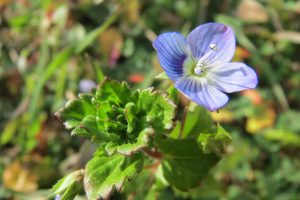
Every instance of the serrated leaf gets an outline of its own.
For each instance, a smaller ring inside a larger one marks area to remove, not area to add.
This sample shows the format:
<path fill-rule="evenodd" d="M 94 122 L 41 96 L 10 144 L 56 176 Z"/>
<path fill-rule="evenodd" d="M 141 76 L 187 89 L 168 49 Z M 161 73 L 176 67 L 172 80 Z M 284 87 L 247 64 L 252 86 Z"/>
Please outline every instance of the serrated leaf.
<path fill-rule="evenodd" d="M 108 141 L 117 141 L 121 138 L 117 135 L 113 134 L 109 134 L 109 133 L 105 131 L 104 121 L 99 118 L 98 118 L 95 116 L 89 115 L 83 119 L 79 126 L 72 130 L 71 135 L 78 135 L 88 137 L 93 137 L 91 138 L 95 141 L 107 142 Z"/>
<path fill-rule="evenodd" d="M 58 181 L 51 189 L 54 194 L 62 196 L 65 200 L 69 199 L 73 199 L 71 197 L 77 194 L 78 191 L 80 187 L 81 182 L 83 181 L 84 171 L 83 169 L 79 169 L 81 170 L 77 170 L 67 175 Z"/>
<path fill-rule="evenodd" d="M 119 82 L 112 80 L 111 80 L 106 77 L 104 81 L 100 84 L 99 88 L 101 88 L 102 89 L 98 89 L 95 94 L 95 97 L 98 102 L 108 101 L 109 102 L 113 102 L 117 104 L 123 103 L 126 102 L 126 103 L 132 101 L 131 95 L 132 93 L 127 83 L 126 82 L 122 82 L 121 85 Z"/>
<path fill-rule="evenodd" d="M 220 157 L 214 154 L 208 154 L 204 153 L 197 143 L 194 138 L 186 139 L 173 139 L 169 138 L 157 142 L 158 147 L 163 157 L 162 166 L 165 179 L 174 187 L 181 190 L 187 190 L 199 186 L 202 180 L 208 175 L 210 170 L 220 159 Z"/>
<path fill-rule="evenodd" d="M 56 113 L 57 116 L 63 121 L 65 126 L 67 129 L 71 129 L 79 125 L 82 120 L 88 115 L 95 115 L 96 113 L 93 105 L 91 101 L 93 96 L 85 94 L 87 95 L 79 95 L 79 99 L 72 100 L 66 103 L 65 107 Z"/>
<path fill-rule="evenodd" d="M 84 180 L 84 186 L 88 200 L 94 200 L 102 198 L 104 199 L 108 199 L 115 187 L 119 192 L 121 190 L 124 183 L 127 179 L 132 179 L 136 174 L 142 170 L 143 164 L 143 160 L 137 156 L 131 157 L 126 157 L 120 154 L 116 154 L 112 156 L 107 156 L 95 157 L 91 160 L 90 160 L 86 166 Z"/>
<path fill-rule="evenodd" d="M 146 121 L 154 128 L 156 132 L 161 133 L 165 133 L 165 131 L 171 129 L 174 125 L 173 121 L 174 117 L 174 113 L 176 106 L 171 100 L 167 98 L 167 94 L 165 93 L 160 93 L 156 91 L 153 90 L 153 88 L 149 88 L 141 91 L 138 103 L 138 107 L 140 110 L 144 110 L 146 115 Z"/>
<path fill-rule="evenodd" d="M 229 133 L 219 124 L 217 126 L 217 132 L 215 133 L 201 133 L 198 138 L 198 141 L 201 145 L 204 153 L 214 153 L 218 155 L 221 155 L 225 153 L 226 151 L 227 146 L 232 142 L 231 137 Z"/>
<path fill-rule="evenodd" d="M 167 76 L 165 72 L 161 72 L 161 73 L 155 76 L 154 78 L 158 80 L 170 80 L 168 76 Z"/>
<path fill-rule="evenodd" d="M 136 142 L 132 143 L 127 143 L 119 145 L 111 143 L 111 145 L 107 145 L 106 148 L 106 152 L 110 155 L 111 155 L 115 152 L 121 153 L 122 155 L 129 156 L 137 152 L 143 148 L 147 147 L 150 140 L 150 136 L 153 136 L 154 134 L 154 130 L 151 128 L 147 128 L 142 131 L 139 134 L 136 140 Z"/>
<path fill-rule="evenodd" d="M 67 128 L 72 130 L 71 134 L 74 135 L 87 137 L 98 143 L 101 148 L 105 149 L 108 154 L 111 155 L 116 152 L 129 156 L 147 146 L 153 135 L 167 132 L 173 125 L 173 121 L 176 105 L 168 98 L 166 94 L 155 91 L 153 89 L 137 90 L 131 90 L 126 82 L 120 83 L 116 81 L 105 78 L 95 91 L 91 94 L 80 95 L 78 99 L 73 100 L 66 104 L 64 108 L 57 112 L 57 116 L 62 120 Z"/>
<path fill-rule="evenodd" d="M 132 102 L 125 104 L 125 113 L 128 124 L 127 128 L 127 132 L 130 133 L 133 131 L 136 125 L 137 119 L 136 114 L 138 113 L 136 105 Z"/>
<path fill-rule="evenodd" d="M 80 191 L 82 187 L 81 183 L 82 184 L 81 182 L 80 184 L 77 182 L 75 182 L 69 186 L 63 194 L 59 200 L 73 200 L 75 197 Z"/>

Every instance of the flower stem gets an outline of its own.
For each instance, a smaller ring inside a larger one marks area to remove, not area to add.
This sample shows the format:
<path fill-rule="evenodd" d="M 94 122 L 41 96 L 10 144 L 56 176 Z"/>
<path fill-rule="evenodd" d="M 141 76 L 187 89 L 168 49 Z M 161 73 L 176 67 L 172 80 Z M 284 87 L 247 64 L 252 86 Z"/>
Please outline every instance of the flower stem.
<path fill-rule="evenodd" d="M 183 117 L 182 118 L 181 123 L 180 132 L 178 137 L 181 138 L 182 138 L 184 128 L 187 115 L 189 109 L 190 101 L 189 99 L 188 102 L 184 109 Z"/>

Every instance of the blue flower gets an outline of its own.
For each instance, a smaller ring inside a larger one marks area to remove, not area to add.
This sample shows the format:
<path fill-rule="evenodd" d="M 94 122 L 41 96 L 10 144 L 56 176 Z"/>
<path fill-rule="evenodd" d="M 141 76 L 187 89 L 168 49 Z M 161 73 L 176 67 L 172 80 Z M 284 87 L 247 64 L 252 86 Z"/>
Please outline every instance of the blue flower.
<path fill-rule="evenodd" d="M 185 95 L 189 99 L 211 111 L 214 111 L 224 106 L 228 101 L 228 96 L 224 93 L 230 93 L 256 87 L 258 82 L 257 76 L 254 70 L 243 63 L 235 62 L 231 62 L 235 51 L 235 37 L 231 28 L 223 24 L 215 23 L 206 23 L 195 28 L 186 38 L 180 34 L 175 32 L 164 33 L 158 36 L 153 45 L 157 52 L 160 63 L 167 75 L 174 83 L 175 87 Z"/>

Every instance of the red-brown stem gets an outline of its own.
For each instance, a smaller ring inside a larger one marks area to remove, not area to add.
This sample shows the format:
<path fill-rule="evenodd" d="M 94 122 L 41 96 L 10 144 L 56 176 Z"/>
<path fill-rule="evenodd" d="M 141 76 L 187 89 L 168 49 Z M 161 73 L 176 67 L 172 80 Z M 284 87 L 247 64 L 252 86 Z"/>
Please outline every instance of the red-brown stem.
<path fill-rule="evenodd" d="M 161 153 L 155 150 L 153 151 L 149 149 L 144 149 L 143 151 L 149 156 L 155 159 L 160 160 L 162 159 L 162 157 Z"/>
<path fill-rule="evenodd" d="M 156 162 L 155 162 L 149 165 L 144 166 L 144 169 L 149 169 L 154 172 L 155 172 L 157 168 L 160 164 L 162 162 L 158 161 Z"/>

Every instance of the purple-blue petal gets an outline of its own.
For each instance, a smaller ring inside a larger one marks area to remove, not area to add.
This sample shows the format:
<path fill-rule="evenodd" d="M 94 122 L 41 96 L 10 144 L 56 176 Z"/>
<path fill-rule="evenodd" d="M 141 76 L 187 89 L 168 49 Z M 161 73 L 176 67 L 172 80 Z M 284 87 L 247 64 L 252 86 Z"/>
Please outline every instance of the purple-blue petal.
<path fill-rule="evenodd" d="M 201 25 L 196 28 L 188 35 L 187 40 L 190 50 L 195 58 L 199 59 L 205 55 L 205 54 L 209 53 L 209 56 L 205 60 L 207 64 L 224 63 L 230 62 L 233 57 L 235 50 L 236 43 L 234 33 L 231 28 L 223 24 L 217 23 L 207 23 L 202 25 Z M 211 44 L 216 45 L 216 49 L 212 51 Z"/>
<path fill-rule="evenodd" d="M 97 84 L 93 81 L 89 79 L 82 79 L 79 84 L 79 91 L 83 93 L 87 93 L 91 92 L 92 89 L 97 87 Z"/>
<path fill-rule="evenodd" d="M 186 40 L 181 34 L 174 32 L 170 32 L 168 33 L 164 33 L 158 36 L 156 40 L 153 43 L 153 45 L 156 50 L 158 54 L 159 62 L 169 78 L 173 81 L 175 81 L 179 79 L 179 78 L 183 76 L 183 64 L 187 56 L 186 52 L 187 46 Z"/>
<path fill-rule="evenodd" d="M 233 63 L 229 63 L 212 68 L 211 68 L 207 74 L 207 80 L 218 89 L 224 92 L 229 93 L 243 90 L 247 89 L 251 89 L 256 87 L 258 83 L 258 79 L 256 74 L 254 70 L 243 63 L 231 62 Z"/>
<path fill-rule="evenodd" d="M 175 87 L 184 94 L 187 98 L 211 111 L 214 111 L 224 106 L 228 101 L 228 96 L 211 85 L 205 78 L 201 78 L 197 79 L 192 77 L 187 77 L 179 80 L 175 83 Z"/>

